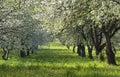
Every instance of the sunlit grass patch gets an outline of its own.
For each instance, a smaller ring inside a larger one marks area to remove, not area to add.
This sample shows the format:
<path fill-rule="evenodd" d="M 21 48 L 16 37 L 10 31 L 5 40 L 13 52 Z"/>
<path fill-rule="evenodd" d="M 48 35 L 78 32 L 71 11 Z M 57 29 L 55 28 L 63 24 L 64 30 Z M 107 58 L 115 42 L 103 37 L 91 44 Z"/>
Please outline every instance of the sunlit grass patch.
<path fill-rule="evenodd" d="M 24 58 L 20 58 L 19 56 L 16 56 L 12 54 L 11 53 L 8 61 L 1 60 L 3 59 L 1 57 L 0 62 L 0 77 L 120 77 L 120 72 L 119 74 L 120 68 L 120 66 L 113 66 L 109 65 L 105 62 L 101 62 L 95 59 L 92 60 L 87 57 L 85 58 L 80 57 L 75 53 L 74 53 L 70 50 L 68 50 L 65 46 L 61 46 L 63 45 L 55 43 L 51 44 L 50 48 L 46 48 L 47 46 L 39 49 L 38 52 L 37 52 L 34 54 Z M 118 63 L 120 62 L 119 59 L 120 59 L 119 55 L 120 57 L 119 51 L 116 56 L 117 62 Z"/>

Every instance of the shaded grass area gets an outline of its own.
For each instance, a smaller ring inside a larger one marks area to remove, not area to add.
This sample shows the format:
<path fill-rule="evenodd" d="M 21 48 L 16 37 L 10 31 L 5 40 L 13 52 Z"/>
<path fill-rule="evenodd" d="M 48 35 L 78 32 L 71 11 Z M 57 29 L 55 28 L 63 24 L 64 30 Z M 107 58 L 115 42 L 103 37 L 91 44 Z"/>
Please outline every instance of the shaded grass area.
<path fill-rule="evenodd" d="M 120 66 L 115 66 L 107 65 L 106 62 L 102 62 L 95 60 L 97 59 L 91 60 L 86 57 L 87 58 L 82 58 L 77 55 L 76 53 L 72 53 L 72 51 L 71 50 L 67 50 L 66 47 L 65 47 L 58 43 L 54 43 L 49 46 L 44 46 L 42 47 L 34 54 L 24 58 L 21 58 L 12 54 L 11 53 L 9 60 L 7 61 L 2 61 L 4 60 L 0 59 L 0 77 L 120 77 Z M 118 51 L 116 59 L 118 64 L 120 63 L 120 54 Z"/>

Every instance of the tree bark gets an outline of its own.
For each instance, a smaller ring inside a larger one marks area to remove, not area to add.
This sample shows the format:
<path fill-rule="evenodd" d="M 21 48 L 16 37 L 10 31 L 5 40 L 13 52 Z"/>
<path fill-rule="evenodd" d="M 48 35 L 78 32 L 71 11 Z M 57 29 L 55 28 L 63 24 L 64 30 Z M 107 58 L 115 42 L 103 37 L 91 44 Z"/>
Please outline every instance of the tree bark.
<path fill-rule="evenodd" d="M 107 60 L 108 64 L 116 65 L 115 56 L 115 55 L 112 49 L 111 40 L 109 35 L 110 34 L 106 32 L 104 33 L 106 40 L 106 50 Z"/>
<path fill-rule="evenodd" d="M 104 61 L 105 60 L 104 53 L 101 52 L 99 57 L 100 61 Z"/>
<path fill-rule="evenodd" d="M 70 45 L 66 45 L 67 49 L 69 50 L 70 49 Z"/>
<path fill-rule="evenodd" d="M 81 55 L 81 44 L 77 45 L 77 52 L 80 57 Z"/>
<path fill-rule="evenodd" d="M 27 49 L 27 56 L 31 55 L 30 54 L 30 49 Z"/>
<path fill-rule="evenodd" d="M 91 28 L 91 35 L 92 41 L 94 45 L 96 51 L 96 55 L 98 58 L 98 56 L 102 51 L 106 45 L 105 43 L 102 43 L 103 33 L 99 27 L 97 26 L 93 28 Z"/>
<path fill-rule="evenodd" d="M 84 57 L 86 56 L 85 49 L 85 48 L 84 44 L 81 44 L 81 50 L 82 48 L 81 56 Z"/>
<path fill-rule="evenodd" d="M 77 52 L 79 56 L 84 57 L 86 56 L 85 52 L 85 48 L 84 44 L 80 43 L 78 46 Z"/>
<path fill-rule="evenodd" d="M 32 47 L 30 48 L 31 54 L 34 54 L 34 48 Z"/>
<path fill-rule="evenodd" d="M 32 48 L 31 53 L 32 54 L 34 54 L 34 50 Z"/>
<path fill-rule="evenodd" d="M 3 60 L 8 60 L 9 51 L 7 49 L 6 51 L 4 47 L 3 50 L 3 57 L 2 55 Z"/>
<path fill-rule="evenodd" d="M 73 49 L 73 53 L 75 53 L 75 48 L 76 46 L 74 44 Z"/>
<path fill-rule="evenodd" d="M 26 56 L 26 54 L 24 50 L 22 49 L 20 52 L 20 57 L 22 57 L 22 58 Z"/>
<path fill-rule="evenodd" d="M 87 45 L 88 51 L 88 55 L 90 56 L 87 56 L 91 59 L 93 59 L 92 53 L 93 47 L 94 46 L 89 47 L 91 46 Z"/>

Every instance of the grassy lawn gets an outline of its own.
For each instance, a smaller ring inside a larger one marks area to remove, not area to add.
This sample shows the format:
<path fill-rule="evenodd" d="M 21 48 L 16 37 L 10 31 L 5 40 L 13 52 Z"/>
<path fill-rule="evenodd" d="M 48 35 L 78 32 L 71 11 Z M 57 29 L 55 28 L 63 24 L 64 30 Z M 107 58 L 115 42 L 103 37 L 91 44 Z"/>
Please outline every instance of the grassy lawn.
<path fill-rule="evenodd" d="M 72 53 L 72 51 L 71 50 L 67 50 L 66 47 L 63 46 L 58 43 L 51 43 L 50 46 L 44 46 L 40 47 L 40 49 L 35 54 L 31 55 L 28 57 L 22 58 L 18 57 L 17 51 L 16 53 L 11 53 L 8 61 L 5 61 L 0 58 L 0 77 L 120 77 L 120 66 L 115 66 L 107 65 L 107 63 L 105 62 L 101 62 L 96 59 L 92 60 L 91 60 L 86 57 L 87 58 L 82 58 L 77 55 L 76 53 Z M 120 64 L 120 52 L 117 52 L 116 58 L 117 62 L 117 64 Z M 0 55 L 1 57 L 1 53 Z M 17 55 L 14 55 L 15 54 Z"/>

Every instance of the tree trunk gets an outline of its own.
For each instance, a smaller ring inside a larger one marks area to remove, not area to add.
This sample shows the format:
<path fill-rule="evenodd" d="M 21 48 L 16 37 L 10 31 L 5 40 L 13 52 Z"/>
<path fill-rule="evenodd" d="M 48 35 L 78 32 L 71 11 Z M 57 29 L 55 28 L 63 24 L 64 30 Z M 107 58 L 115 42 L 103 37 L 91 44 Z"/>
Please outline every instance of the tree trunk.
<path fill-rule="evenodd" d="M 99 57 L 100 61 L 104 61 L 105 60 L 104 53 L 101 52 Z"/>
<path fill-rule="evenodd" d="M 102 54 L 102 49 L 101 51 L 100 47 L 96 47 L 98 48 L 95 48 L 96 52 L 96 57 L 98 58 L 100 54 L 101 52 Z"/>
<path fill-rule="evenodd" d="M 88 55 L 90 56 L 87 56 L 91 59 L 93 59 L 92 53 L 93 47 L 94 46 L 89 47 L 91 46 L 87 45 L 88 49 Z"/>
<path fill-rule="evenodd" d="M 81 55 L 81 44 L 77 45 L 77 52 L 80 57 Z"/>
<path fill-rule="evenodd" d="M 76 46 L 74 44 L 73 49 L 73 53 L 75 53 L 75 48 Z"/>
<path fill-rule="evenodd" d="M 32 49 L 31 54 L 34 54 L 34 50 L 33 51 Z"/>
<path fill-rule="evenodd" d="M 70 49 L 70 46 L 68 45 L 66 45 L 67 49 Z"/>
<path fill-rule="evenodd" d="M 31 55 L 30 54 L 30 49 L 27 49 L 27 56 Z"/>
<path fill-rule="evenodd" d="M 1 57 L 5 60 L 8 60 L 9 51 L 7 49 L 6 51 L 4 47 L 3 50 L 3 56 Z"/>
<path fill-rule="evenodd" d="M 31 54 L 34 54 L 34 49 L 35 51 L 34 47 L 31 47 Z"/>
<path fill-rule="evenodd" d="M 96 48 L 96 54 L 97 58 L 98 56 L 101 51 L 100 52 L 99 48 Z"/>
<path fill-rule="evenodd" d="M 106 43 L 101 44 L 103 45 L 97 45 L 99 46 L 95 47 L 96 53 L 97 58 L 99 55 L 101 56 L 102 51 L 106 45 Z"/>
<path fill-rule="evenodd" d="M 20 53 L 20 57 L 25 57 L 26 55 L 24 50 L 21 50 Z"/>
<path fill-rule="evenodd" d="M 36 45 L 35 48 L 35 50 L 38 50 L 38 45 Z"/>
<path fill-rule="evenodd" d="M 107 60 L 108 64 L 116 65 L 115 56 L 115 55 L 112 49 L 111 40 L 109 34 L 110 33 L 105 32 L 107 33 L 104 33 L 106 40 L 106 50 Z"/>
<path fill-rule="evenodd" d="M 81 44 L 81 50 L 82 48 L 81 56 L 84 57 L 86 56 L 85 52 L 85 48 L 84 44 Z"/>
<path fill-rule="evenodd" d="M 97 26 L 93 27 L 95 28 L 91 28 L 91 35 L 92 41 L 95 47 L 96 52 L 94 53 L 96 53 L 96 57 L 98 57 L 100 53 L 101 53 L 104 48 L 106 44 L 104 43 L 102 43 L 103 33 L 104 32 L 101 32 L 100 28 Z"/>

